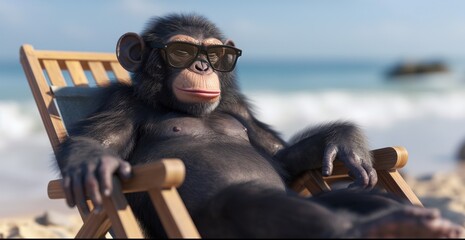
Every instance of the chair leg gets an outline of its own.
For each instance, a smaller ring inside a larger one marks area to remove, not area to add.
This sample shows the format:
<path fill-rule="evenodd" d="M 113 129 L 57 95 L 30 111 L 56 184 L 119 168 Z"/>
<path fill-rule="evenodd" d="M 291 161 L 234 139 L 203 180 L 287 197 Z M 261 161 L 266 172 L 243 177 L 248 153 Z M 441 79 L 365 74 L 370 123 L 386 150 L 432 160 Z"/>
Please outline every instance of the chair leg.
<path fill-rule="evenodd" d="M 152 189 L 148 191 L 159 217 L 162 223 L 169 238 L 201 238 L 185 206 L 176 189 L 173 187 L 169 189 Z"/>
<path fill-rule="evenodd" d="M 76 236 L 76 238 L 103 238 L 111 227 L 111 223 L 108 217 L 106 212 L 102 211 L 103 212 L 97 213 L 93 212 L 87 215 L 83 220 L 84 224 L 83 225 L 79 231 Z"/>
<path fill-rule="evenodd" d="M 416 195 L 397 170 L 379 170 L 377 172 L 379 181 L 377 182 L 384 188 L 388 191 L 402 198 L 407 199 L 414 205 L 423 206 L 421 202 Z"/>
<path fill-rule="evenodd" d="M 294 183 L 291 187 L 301 195 L 304 196 L 308 196 L 317 194 L 321 192 L 326 192 L 331 190 L 330 186 L 325 182 L 323 178 L 320 170 L 310 170 L 306 172 L 297 180 Z"/>
<path fill-rule="evenodd" d="M 107 213 L 111 223 L 111 227 L 114 234 L 116 238 L 143 238 L 143 235 L 130 207 L 127 202 L 125 197 L 122 191 L 120 183 L 114 177 L 113 184 L 113 189 L 112 194 L 108 197 L 103 197 L 103 204 L 104 208 Z"/>

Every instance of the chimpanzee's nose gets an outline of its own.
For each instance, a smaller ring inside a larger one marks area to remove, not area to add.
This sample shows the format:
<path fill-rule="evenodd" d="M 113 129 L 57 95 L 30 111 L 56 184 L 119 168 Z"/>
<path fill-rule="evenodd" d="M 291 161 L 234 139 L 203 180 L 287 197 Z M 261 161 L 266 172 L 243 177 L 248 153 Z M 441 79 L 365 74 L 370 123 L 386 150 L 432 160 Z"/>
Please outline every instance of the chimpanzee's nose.
<path fill-rule="evenodd" d="M 199 61 L 195 61 L 193 65 L 191 67 L 192 71 L 193 71 L 199 74 L 207 74 L 211 72 L 211 66 L 210 68 L 209 63 L 203 60 L 197 60 Z"/>
<path fill-rule="evenodd" d="M 204 71 L 208 70 L 209 66 L 207 65 L 209 64 L 203 61 L 198 61 L 197 63 L 196 61 L 195 68 L 199 71 Z"/>

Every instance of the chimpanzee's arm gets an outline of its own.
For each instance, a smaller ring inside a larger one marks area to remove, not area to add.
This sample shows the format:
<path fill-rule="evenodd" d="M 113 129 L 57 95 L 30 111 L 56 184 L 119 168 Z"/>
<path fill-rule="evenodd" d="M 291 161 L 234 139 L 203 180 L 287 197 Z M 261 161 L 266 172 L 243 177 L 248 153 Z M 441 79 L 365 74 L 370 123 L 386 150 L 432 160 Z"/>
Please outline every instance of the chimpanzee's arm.
<path fill-rule="evenodd" d="M 306 170 L 320 168 L 321 166 L 323 175 L 327 176 L 332 174 L 333 162 L 336 158 L 343 162 L 349 169 L 349 173 L 355 180 L 351 186 L 358 186 L 371 188 L 376 184 L 377 180 L 376 172 L 373 168 L 372 159 L 365 137 L 360 129 L 352 123 L 344 122 L 334 122 L 312 128 L 304 131 L 292 138 L 288 145 L 270 127 L 256 119 L 245 101 L 238 101 L 242 104 L 237 104 L 234 111 L 243 118 L 248 129 L 249 141 L 256 147 L 271 155 L 280 162 L 290 175 L 291 179 L 297 177 Z"/>
<path fill-rule="evenodd" d="M 266 124 L 256 119 L 252 110 L 249 105 L 245 96 L 241 94 L 239 94 L 234 98 L 234 102 L 230 104 L 224 104 L 220 106 L 220 110 L 232 115 L 242 123 L 247 129 L 247 133 L 251 144 L 256 148 L 268 155 L 273 156 L 279 151 L 286 147 L 286 143 L 279 135 L 279 134 Z"/>
<path fill-rule="evenodd" d="M 125 86 L 118 86 L 114 88 L 108 89 L 109 95 L 101 108 L 94 114 L 79 123 L 69 131 L 69 136 L 60 147 L 57 153 L 57 162 L 62 174 L 67 201 L 69 206 L 73 206 L 76 204 L 85 204 L 85 197 L 89 196 L 97 209 L 101 204 L 101 193 L 108 195 L 112 188 L 112 176 L 115 172 L 124 178 L 130 177 L 130 164 L 124 161 L 131 152 L 134 146 L 138 121 L 135 112 L 134 105 L 129 97 L 132 96 L 130 88 Z"/>
<path fill-rule="evenodd" d="M 349 173 L 355 180 L 352 186 L 356 186 L 372 188 L 376 184 L 377 180 L 376 172 L 373 168 L 372 159 L 365 137 L 360 129 L 352 123 L 346 122 L 334 122 L 318 126 L 308 129 L 293 137 L 290 141 L 290 146 L 278 152 L 276 157 L 282 161 L 284 166 L 292 176 L 297 176 L 307 170 L 321 167 L 323 176 L 328 176 L 332 174 L 333 166 L 333 161 L 337 159 L 343 162 L 349 168 Z"/>

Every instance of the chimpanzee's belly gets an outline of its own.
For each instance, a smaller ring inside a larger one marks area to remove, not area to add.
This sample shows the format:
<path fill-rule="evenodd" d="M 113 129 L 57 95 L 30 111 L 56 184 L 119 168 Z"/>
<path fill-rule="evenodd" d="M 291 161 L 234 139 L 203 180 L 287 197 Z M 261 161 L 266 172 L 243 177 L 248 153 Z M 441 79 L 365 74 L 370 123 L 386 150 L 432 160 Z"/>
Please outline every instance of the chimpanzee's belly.
<path fill-rule="evenodd" d="M 257 181 L 278 186 L 282 186 L 283 182 L 281 177 L 278 172 L 279 166 L 271 161 L 271 157 L 261 154 L 247 141 L 226 136 L 209 136 L 207 140 L 205 136 L 198 137 L 184 137 L 169 139 L 163 141 L 159 141 L 150 148 L 145 148 L 143 156 L 139 154 L 135 154 L 133 158 L 140 158 L 134 162 L 147 162 L 163 158 L 178 158 L 182 160 L 186 167 L 186 185 L 190 181 L 201 183 L 201 187 L 214 189 L 218 186 L 251 181 Z"/>
<path fill-rule="evenodd" d="M 162 119 L 153 124 L 140 129 L 141 133 L 130 160 L 132 164 L 149 162 L 163 158 L 180 158 L 186 166 L 186 179 L 179 189 L 180 194 L 185 201 L 188 208 L 195 209 L 202 203 L 221 190 L 228 186 L 249 182 L 253 182 L 285 191 L 285 185 L 279 173 L 279 166 L 273 162 L 272 158 L 254 148 L 249 141 L 246 128 L 239 122 L 228 115 L 224 114 L 215 118 L 205 119 L 177 116 Z"/>
<path fill-rule="evenodd" d="M 231 185 L 253 182 L 255 186 L 260 185 L 285 191 L 285 185 L 278 172 L 271 162 L 259 153 L 251 146 L 236 140 L 232 141 L 225 141 L 228 139 L 210 139 L 186 138 L 184 139 L 171 139 L 164 142 L 160 142 L 152 148 L 149 154 L 153 159 L 168 158 L 179 158 L 184 162 L 186 169 L 186 176 L 184 181 L 179 190 L 180 195 L 189 209 L 194 211 L 220 191 Z"/>

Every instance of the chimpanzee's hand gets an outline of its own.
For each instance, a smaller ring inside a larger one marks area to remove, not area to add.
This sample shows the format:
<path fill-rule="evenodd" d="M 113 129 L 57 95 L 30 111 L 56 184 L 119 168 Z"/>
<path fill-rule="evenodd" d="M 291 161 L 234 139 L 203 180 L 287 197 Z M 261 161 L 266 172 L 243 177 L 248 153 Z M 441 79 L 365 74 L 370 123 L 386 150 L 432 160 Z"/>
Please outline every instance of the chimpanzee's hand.
<path fill-rule="evenodd" d="M 349 169 L 349 175 L 354 178 L 354 182 L 348 186 L 351 187 L 358 187 L 371 189 L 376 185 L 377 181 L 377 174 L 375 170 L 372 165 L 371 157 L 367 150 L 361 149 L 357 146 L 347 146 L 343 144 L 331 143 L 326 146 L 323 159 L 322 172 L 323 176 L 328 176 L 332 174 L 333 170 L 333 162 L 337 159 L 343 162 L 345 166 Z"/>
<path fill-rule="evenodd" d="M 90 198 L 96 210 L 99 211 L 102 205 L 102 194 L 105 196 L 109 196 L 113 188 L 112 181 L 113 174 L 115 173 L 123 180 L 128 180 L 131 176 L 131 167 L 129 163 L 121 159 L 111 155 L 103 155 L 103 156 L 93 161 L 88 161 L 79 165 L 66 167 L 62 172 L 63 178 L 63 185 L 66 197 L 67 203 L 70 207 L 74 207 L 76 205 L 82 206 L 84 210 L 88 211 L 86 203 L 86 198 Z"/>
<path fill-rule="evenodd" d="M 322 134 L 325 147 L 323 155 L 322 172 L 323 176 L 328 176 L 332 174 L 333 170 L 333 163 L 336 159 L 343 162 L 345 166 L 349 169 L 349 174 L 355 181 L 348 187 L 358 187 L 371 189 L 377 184 L 377 174 L 372 163 L 372 157 L 367 146 L 366 138 L 360 129 L 350 122 L 336 122 L 320 128 L 320 132 Z"/>

